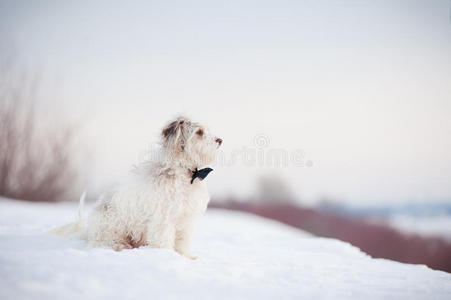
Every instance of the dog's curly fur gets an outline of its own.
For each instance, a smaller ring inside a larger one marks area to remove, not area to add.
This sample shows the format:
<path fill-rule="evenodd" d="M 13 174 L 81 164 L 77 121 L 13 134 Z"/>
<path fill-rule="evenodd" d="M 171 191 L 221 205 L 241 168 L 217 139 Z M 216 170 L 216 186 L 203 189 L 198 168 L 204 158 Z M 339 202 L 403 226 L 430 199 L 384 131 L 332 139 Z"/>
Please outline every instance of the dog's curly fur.
<path fill-rule="evenodd" d="M 195 258 L 191 253 L 191 239 L 196 218 L 205 211 L 209 200 L 209 195 L 204 181 L 197 179 L 191 184 L 192 171 L 212 163 L 217 149 L 221 145 L 222 140 L 210 134 L 206 128 L 184 117 L 180 117 L 166 125 L 162 131 L 161 152 L 158 159 L 149 160 L 137 166 L 131 174 L 131 178 L 127 183 L 120 186 L 98 201 L 93 211 L 86 221 L 86 229 L 83 236 L 91 246 L 107 246 L 119 251 L 123 249 L 134 248 L 146 245 L 157 248 L 170 248 L 189 258 Z M 68 230 L 59 230 L 63 232 Z"/>

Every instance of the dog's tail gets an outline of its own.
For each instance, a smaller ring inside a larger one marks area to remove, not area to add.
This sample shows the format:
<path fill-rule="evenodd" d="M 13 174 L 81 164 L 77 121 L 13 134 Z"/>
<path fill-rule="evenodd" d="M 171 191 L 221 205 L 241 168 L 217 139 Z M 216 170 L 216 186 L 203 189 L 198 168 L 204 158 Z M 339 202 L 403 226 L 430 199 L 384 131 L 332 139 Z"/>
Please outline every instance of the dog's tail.
<path fill-rule="evenodd" d="M 77 221 L 55 228 L 49 231 L 48 234 L 70 239 L 75 238 L 84 239 L 86 238 L 87 220 L 82 217 L 83 211 L 86 194 L 86 191 L 84 191 L 81 196 L 79 202 L 78 213 L 78 217 Z"/>
<path fill-rule="evenodd" d="M 78 215 L 78 221 L 82 220 L 82 217 L 84 206 L 86 195 L 86 190 L 84 190 L 79 200 Z"/>

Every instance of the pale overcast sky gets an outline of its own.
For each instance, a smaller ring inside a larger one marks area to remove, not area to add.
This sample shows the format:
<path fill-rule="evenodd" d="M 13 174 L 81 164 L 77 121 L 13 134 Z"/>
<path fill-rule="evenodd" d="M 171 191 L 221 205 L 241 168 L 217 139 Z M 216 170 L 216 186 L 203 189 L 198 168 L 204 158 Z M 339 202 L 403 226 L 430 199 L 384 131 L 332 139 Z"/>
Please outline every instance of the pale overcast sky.
<path fill-rule="evenodd" d="M 218 166 L 208 180 L 213 196 L 221 197 L 229 194 L 250 195 L 255 189 L 256 178 L 261 174 L 277 173 L 305 203 L 312 203 L 325 196 L 352 203 L 373 204 L 390 202 L 451 200 L 451 38 L 450 1 L 173 1 L 0 1 L 0 41 L 2 51 L 17 51 L 27 66 L 42 73 L 43 94 L 57 102 L 57 107 L 69 115 L 84 119 L 96 152 L 97 171 L 92 175 L 97 182 L 108 180 L 137 161 L 143 148 L 156 139 L 163 124 L 180 112 L 208 125 L 224 139 L 223 150 L 227 158 L 245 149 L 264 155 L 276 150 L 289 154 L 301 149 L 309 166 L 261 167 L 257 162 L 250 166 L 239 159 L 233 164 Z M 266 143 L 264 148 L 255 148 L 255 140 Z"/>

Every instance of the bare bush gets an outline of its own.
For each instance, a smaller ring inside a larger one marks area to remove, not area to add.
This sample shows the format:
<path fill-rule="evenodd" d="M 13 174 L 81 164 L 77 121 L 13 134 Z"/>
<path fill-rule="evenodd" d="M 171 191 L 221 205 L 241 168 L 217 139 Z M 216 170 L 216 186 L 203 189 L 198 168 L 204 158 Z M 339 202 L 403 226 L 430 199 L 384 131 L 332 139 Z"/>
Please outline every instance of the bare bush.
<path fill-rule="evenodd" d="M 77 173 L 71 155 L 75 131 L 73 127 L 62 125 L 53 120 L 46 120 L 37 108 L 37 81 L 27 76 L 26 72 L 19 72 L 16 65 L 8 61 L 0 63 L 0 195 L 11 198 L 35 201 L 45 201 L 52 202 L 64 200 L 70 197 L 77 177 Z"/>

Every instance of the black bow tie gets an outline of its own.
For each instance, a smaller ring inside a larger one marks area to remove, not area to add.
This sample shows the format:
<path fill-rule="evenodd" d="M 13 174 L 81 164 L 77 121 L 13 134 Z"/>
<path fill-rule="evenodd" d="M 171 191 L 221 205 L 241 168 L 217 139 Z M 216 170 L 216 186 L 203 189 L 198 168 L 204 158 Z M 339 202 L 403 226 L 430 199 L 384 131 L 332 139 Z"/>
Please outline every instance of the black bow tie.
<path fill-rule="evenodd" d="M 210 172 L 213 171 L 213 168 L 207 168 L 209 167 L 198 170 L 197 168 L 193 171 L 192 171 L 193 173 L 191 181 L 191 184 L 193 184 L 193 182 L 196 178 L 200 178 L 198 179 L 202 180 L 207 177 Z"/>

